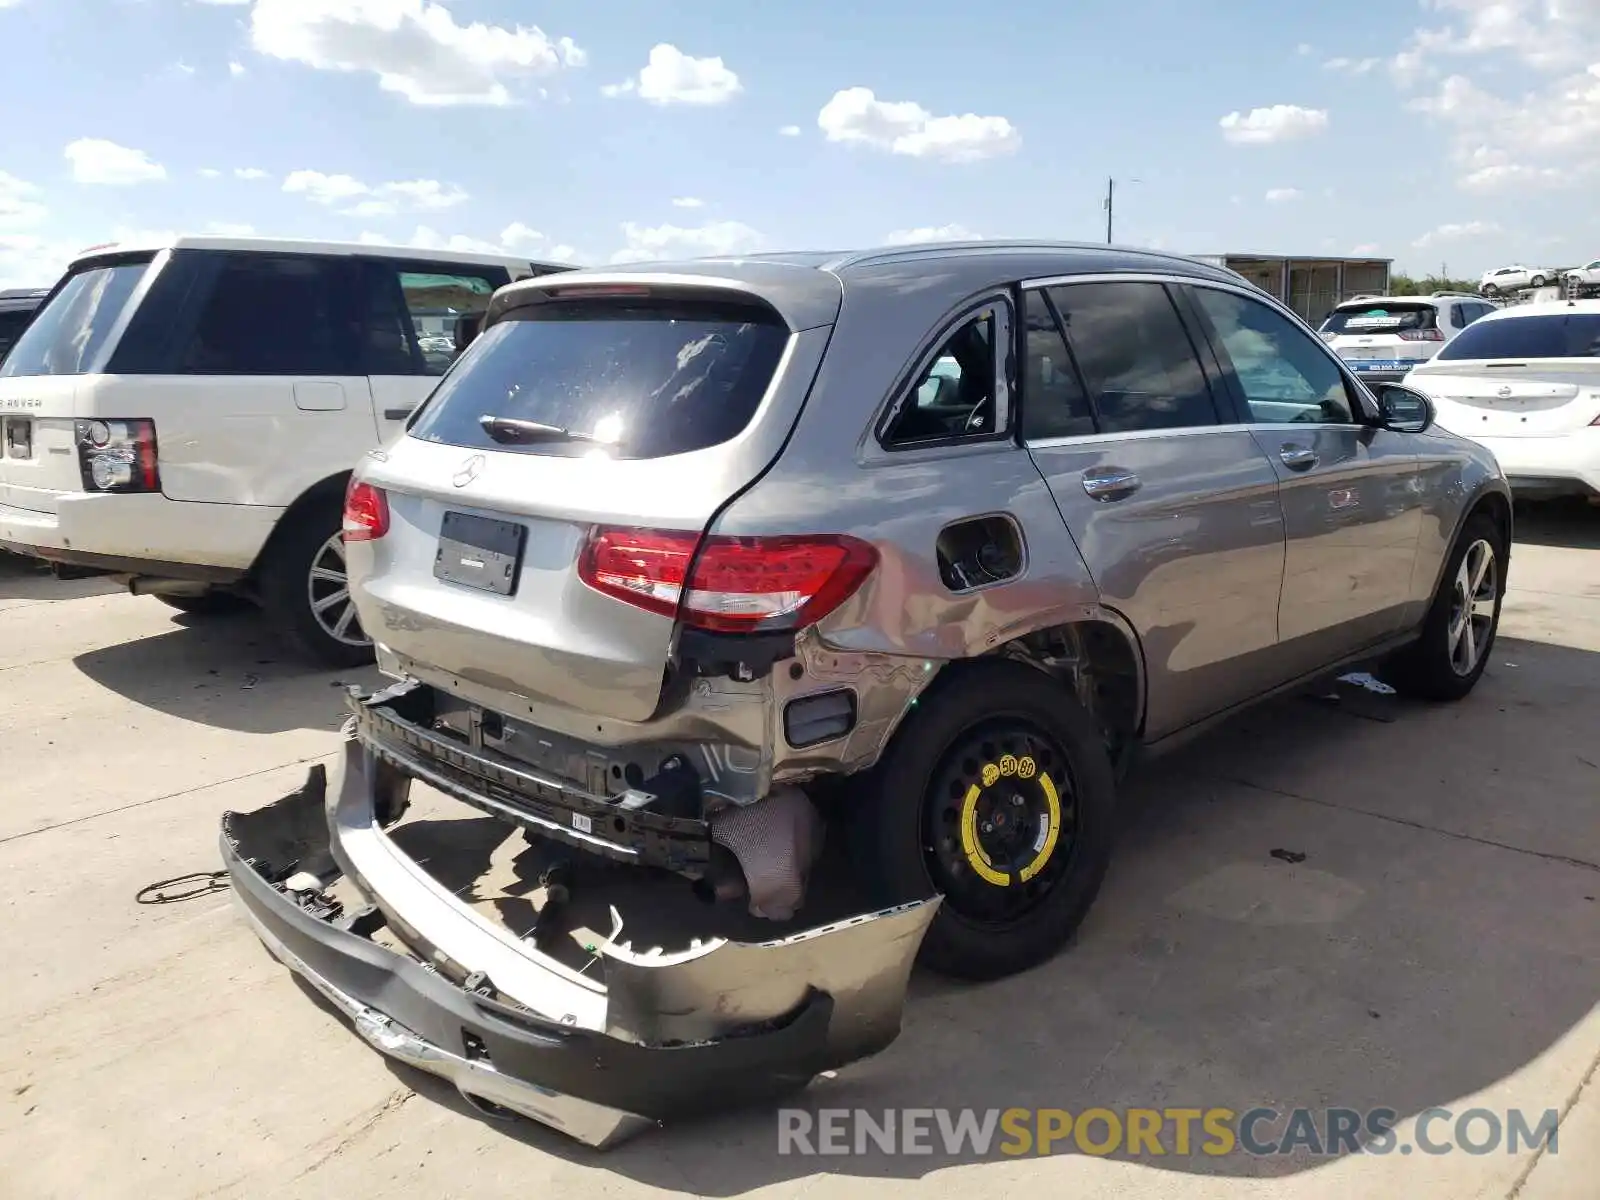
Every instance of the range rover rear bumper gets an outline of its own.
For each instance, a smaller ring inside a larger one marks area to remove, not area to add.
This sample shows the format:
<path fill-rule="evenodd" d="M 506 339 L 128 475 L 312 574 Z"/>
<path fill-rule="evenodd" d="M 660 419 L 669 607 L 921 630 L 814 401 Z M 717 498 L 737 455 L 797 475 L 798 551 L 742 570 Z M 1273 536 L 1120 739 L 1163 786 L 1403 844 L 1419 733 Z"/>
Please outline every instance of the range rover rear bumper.
<path fill-rule="evenodd" d="M 635 954 L 627 947 L 603 946 L 605 983 L 579 975 L 480 915 L 432 880 L 385 835 L 378 820 L 383 767 L 352 737 L 343 748 L 342 777 L 331 791 L 323 767 L 314 767 L 304 788 L 260 810 L 222 815 L 221 852 L 243 914 L 271 952 L 332 1002 L 374 1049 L 454 1083 L 467 1098 L 490 1113 L 516 1112 L 598 1148 L 612 1145 L 655 1123 L 792 1092 L 817 1075 L 880 1051 L 897 1037 L 912 963 L 938 898 L 862 915 L 770 942 L 742 944 L 713 938 L 680 952 Z M 342 874 L 371 906 L 353 910 L 330 903 L 326 891 Z M 379 944 L 371 935 L 386 925 L 411 953 Z"/>

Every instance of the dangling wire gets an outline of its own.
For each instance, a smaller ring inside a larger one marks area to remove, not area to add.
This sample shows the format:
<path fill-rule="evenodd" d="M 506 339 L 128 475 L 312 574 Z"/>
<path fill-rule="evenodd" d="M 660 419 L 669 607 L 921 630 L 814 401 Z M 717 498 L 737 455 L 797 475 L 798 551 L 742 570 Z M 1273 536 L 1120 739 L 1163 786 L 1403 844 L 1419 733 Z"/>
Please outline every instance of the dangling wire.
<path fill-rule="evenodd" d="M 231 886 L 227 870 L 209 872 L 198 872 L 180 876 L 146 885 L 136 893 L 136 903 L 143 905 L 174 903 L 226 890 Z M 176 886 L 178 890 L 170 891 L 159 890 Z"/>

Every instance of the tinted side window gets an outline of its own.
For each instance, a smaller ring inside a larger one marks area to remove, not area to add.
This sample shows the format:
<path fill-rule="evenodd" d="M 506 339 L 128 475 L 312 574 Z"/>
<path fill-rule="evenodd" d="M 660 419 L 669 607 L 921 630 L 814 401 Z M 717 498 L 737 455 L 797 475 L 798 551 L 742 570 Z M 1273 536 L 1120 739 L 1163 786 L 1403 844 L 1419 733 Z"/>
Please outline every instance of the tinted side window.
<path fill-rule="evenodd" d="M 494 290 L 510 282 L 510 273 L 502 267 L 465 270 L 456 264 L 375 262 L 368 267 L 379 279 L 369 284 L 368 347 L 370 373 L 443 375 L 456 357 L 456 329 L 461 317 L 485 314 Z M 396 335 L 403 332 L 404 350 L 395 344 Z"/>
<path fill-rule="evenodd" d="M 993 310 L 988 310 L 962 324 L 947 338 L 882 436 L 885 445 L 901 445 L 952 438 L 989 436 L 996 432 L 996 405 L 995 401 L 997 324 Z"/>
<path fill-rule="evenodd" d="M 1155 283 L 1113 282 L 1063 285 L 1050 292 L 1099 417 L 1101 433 L 1201 426 L 1217 424 L 1217 410 L 1195 349 L 1164 286 Z"/>
<path fill-rule="evenodd" d="M 176 371 L 183 374 L 254 375 L 355 375 L 350 259 L 253 253 L 222 255 L 209 293 L 197 311 L 192 331 L 177 355 Z"/>
<path fill-rule="evenodd" d="M 1024 373 L 1022 385 L 1022 436 L 1028 440 L 1087 435 L 1095 432 L 1094 419 L 1076 369 L 1043 292 L 1034 290 L 1024 295 Z"/>
<path fill-rule="evenodd" d="M 1342 372 L 1315 341 L 1277 311 L 1260 302 L 1233 293 L 1198 287 L 1193 291 L 1200 308 L 1212 325 L 1224 361 L 1223 370 L 1234 375 L 1255 422 L 1294 421 L 1353 425 L 1355 409 Z"/>

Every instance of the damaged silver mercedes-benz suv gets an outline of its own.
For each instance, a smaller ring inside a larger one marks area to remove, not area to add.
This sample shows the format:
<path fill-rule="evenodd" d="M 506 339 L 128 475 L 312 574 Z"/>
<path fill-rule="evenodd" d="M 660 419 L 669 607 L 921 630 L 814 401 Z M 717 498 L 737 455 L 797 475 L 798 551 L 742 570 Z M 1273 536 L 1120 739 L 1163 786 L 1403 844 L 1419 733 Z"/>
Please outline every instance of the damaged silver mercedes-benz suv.
<path fill-rule="evenodd" d="M 969 979 L 1001 978 L 1060 951 L 1088 913 L 1111 857 L 1117 778 L 1131 757 L 1261 698 L 1370 659 L 1405 693 L 1441 700 L 1463 697 L 1480 677 L 1497 624 L 1510 547 L 1509 490 L 1490 454 L 1433 426 L 1429 399 L 1398 385 L 1371 394 L 1295 314 L 1226 271 L 1176 256 L 1073 245 L 989 243 L 665 263 L 530 279 L 497 292 L 481 333 L 396 440 L 358 464 L 343 518 L 352 597 L 392 686 L 350 697 L 341 764 L 264 810 L 224 816 L 222 850 L 244 909 L 270 949 L 332 1000 L 376 1048 L 449 1079 L 486 1111 L 523 1113 L 597 1145 L 672 1115 L 783 1092 L 886 1046 L 897 1036 L 912 962 Z"/>

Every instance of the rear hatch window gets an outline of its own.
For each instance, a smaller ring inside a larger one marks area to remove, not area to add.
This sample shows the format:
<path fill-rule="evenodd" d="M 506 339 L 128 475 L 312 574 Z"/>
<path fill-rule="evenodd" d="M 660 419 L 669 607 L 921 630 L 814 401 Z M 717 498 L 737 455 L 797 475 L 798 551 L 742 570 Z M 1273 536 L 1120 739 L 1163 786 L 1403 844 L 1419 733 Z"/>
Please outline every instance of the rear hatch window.
<path fill-rule="evenodd" d="M 0 363 L 0 377 L 79 375 L 92 370 L 133 293 L 149 267 L 153 254 L 88 261 L 75 264 Z"/>
<path fill-rule="evenodd" d="M 779 317 L 764 305 L 720 300 L 635 300 L 591 298 L 542 302 L 515 311 L 485 331 L 429 401 L 411 432 L 422 440 L 456 446 L 557 456 L 591 455 L 599 445 L 616 458 L 657 458 L 709 448 L 733 439 L 747 428 L 773 378 L 790 333 Z"/>
<path fill-rule="evenodd" d="M 1387 304 L 1336 309 L 1325 320 L 1320 331 L 1326 335 L 1368 335 L 1395 334 L 1408 330 L 1432 329 L 1437 327 L 1437 311 L 1431 304 Z"/>
<path fill-rule="evenodd" d="M 1600 356 L 1600 313 L 1577 313 L 1564 310 L 1550 313 L 1519 315 L 1475 322 L 1444 347 L 1437 357 L 1441 360 L 1526 360 L 1560 358 L 1587 358 Z"/>

